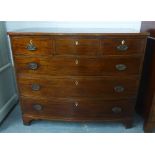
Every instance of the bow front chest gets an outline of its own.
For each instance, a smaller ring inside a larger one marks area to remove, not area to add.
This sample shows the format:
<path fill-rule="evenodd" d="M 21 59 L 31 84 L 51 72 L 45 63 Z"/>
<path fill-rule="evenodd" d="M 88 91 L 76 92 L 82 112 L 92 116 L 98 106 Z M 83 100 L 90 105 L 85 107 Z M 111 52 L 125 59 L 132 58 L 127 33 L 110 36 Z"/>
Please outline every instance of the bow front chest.
<path fill-rule="evenodd" d="M 51 120 L 78 121 L 116 121 L 124 123 L 127 128 L 131 126 L 137 97 L 143 64 L 147 35 L 147 33 L 88 33 L 74 33 L 72 28 L 72 33 L 68 32 L 56 32 L 52 31 L 46 32 L 35 32 L 29 31 L 13 32 L 9 32 L 16 71 L 18 85 L 20 96 L 20 102 L 22 111 L 22 115 L 24 124 L 29 124 L 32 120 L 45 119 Z"/>

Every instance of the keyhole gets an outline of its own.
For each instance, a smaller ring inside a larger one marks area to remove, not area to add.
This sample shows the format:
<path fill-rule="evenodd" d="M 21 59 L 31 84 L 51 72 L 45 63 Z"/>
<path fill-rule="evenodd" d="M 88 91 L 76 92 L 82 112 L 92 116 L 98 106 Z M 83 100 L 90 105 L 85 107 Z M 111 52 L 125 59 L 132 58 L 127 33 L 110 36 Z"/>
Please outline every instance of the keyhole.
<path fill-rule="evenodd" d="M 30 40 L 30 44 L 33 44 L 32 41 L 33 40 Z"/>
<path fill-rule="evenodd" d="M 77 107 L 79 105 L 78 102 L 75 102 L 75 106 Z"/>
<path fill-rule="evenodd" d="M 78 41 L 75 41 L 75 45 L 77 46 L 79 44 Z"/>
<path fill-rule="evenodd" d="M 75 81 L 75 85 L 77 86 L 79 84 L 78 81 Z"/>
<path fill-rule="evenodd" d="M 75 63 L 77 66 L 79 62 L 76 58 Z"/>
<path fill-rule="evenodd" d="M 121 44 L 122 43 L 123 46 L 125 44 L 125 40 L 122 40 Z"/>

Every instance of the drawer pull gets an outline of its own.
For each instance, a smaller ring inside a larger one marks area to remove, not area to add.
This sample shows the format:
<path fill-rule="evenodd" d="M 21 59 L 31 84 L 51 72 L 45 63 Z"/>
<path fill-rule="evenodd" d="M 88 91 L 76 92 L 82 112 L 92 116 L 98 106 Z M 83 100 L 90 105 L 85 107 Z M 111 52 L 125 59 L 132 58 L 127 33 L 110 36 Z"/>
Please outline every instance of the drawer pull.
<path fill-rule="evenodd" d="M 75 45 L 77 46 L 79 44 L 78 41 L 75 41 Z"/>
<path fill-rule="evenodd" d="M 125 41 L 123 39 L 121 42 L 121 45 L 117 46 L 117 50 L 121 51 L 125 51 L 123 52 L 127 51 L 128 47 L 129 46 L 125 45 Z"/>
<path fill-rule="evenodd" d="M 78 81 L 75 81 L 75 82 L 76 87 L 79 83 Z"/>
<path fill-rule="evenodd" d="M 79 62 L 76 58 L 75 63 L 77 66 L 79 63 Z"/>
<path fill-rule="evenodd" d="M 75 105 L 76 107 L 80 105 L 79 104 L 78 102 L 75 102 Z"/>
<path fill-rule="evenodd" d="M 39 104 L 34 104 L 33 107 L 34 110 L 38 111 L 42 111 L 43 107 Z"/>
<path fill-rule="evenodd" d="M 119 71 L 123 71 L 127 69 L 127 66 L 123 64 L 118 64 L 114 67 Z"/>
<path fill-rule="evenodd" d="M 120 93 L 124 91 L 124 87 L 122 86 L 115 86 L 114 89 L 115 92 Z"/>
<path fill-rule="evenodd" d="M 32 88 L 33 91 L 36 91 L 40 90 L 40 85 L 38 84 L 32 84 L 31 88 Z"/>
<path fill-rule="evenodd" d="M 113 107 L 112 110 L 113 113 L 117 114 L 122 112 L 122 108 L 118 107 Z"/>
<path fill-rule="evenodd" d="M 36 70 L 38 68 L 38 64 L 34 62 L 32 62 L 28 64 L 28 68 L 32 70 Z"/>
<path fill-rule="evenodd" d="M 30 51 L 34 51 L 38 49 L 37 48 L 32 42 L 32 41 L 31 39 L 28 45 L 27 43 L 26 49 Z"/>

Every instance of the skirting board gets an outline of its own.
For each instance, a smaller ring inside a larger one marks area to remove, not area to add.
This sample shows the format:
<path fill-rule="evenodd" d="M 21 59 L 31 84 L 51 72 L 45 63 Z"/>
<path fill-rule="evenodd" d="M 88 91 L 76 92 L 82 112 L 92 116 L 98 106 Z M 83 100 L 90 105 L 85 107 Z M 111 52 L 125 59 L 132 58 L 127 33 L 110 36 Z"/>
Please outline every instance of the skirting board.
<path fill-rule="evenodd" d="M 17 94 L 14 94 L 9 100 L 0 110 L 0 123 L 2 121 L 11 109 L 16 103 L 17 105 L 18 98 Z"/>

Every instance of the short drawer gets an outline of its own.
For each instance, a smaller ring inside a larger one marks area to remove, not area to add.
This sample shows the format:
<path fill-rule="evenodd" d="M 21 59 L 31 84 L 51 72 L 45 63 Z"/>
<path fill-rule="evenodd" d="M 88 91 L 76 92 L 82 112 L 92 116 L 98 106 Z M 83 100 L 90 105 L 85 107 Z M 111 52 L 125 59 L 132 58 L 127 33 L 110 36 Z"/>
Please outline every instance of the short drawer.
<path fill-rule="evenodd" d="M 112 119 L 116 119 L 120 118 L 124 119 L 124 117 L 131 117 L 134 110 L 135 100 L 108 100 L 108 101 L 101 99 L 86 98 L 82 99 L 76 98 L 68 98 L 70 99 L 64 98 L 54 98 L 50 100 L 48 99 L 42 99 L 26 98 L 22 97 L 21 100 L 21 105 L 23 113 L 23 114 L 40 116 L 44 117 L 45 116 L 49 117 L 51 119 L 63 119 L 76 120 L 80 119 L 84 120 L 91 119 L 99 120 Z"/>
<path fill-rule="evenodd" d="M 50 37 L 42 36 L 15 36 L 17 37 L 12 37 L 11 39 L 12 43 L 12 47 L 14 55 L 33 55 L 37 56 L 42 55 L 48 55 L 52 54 L 53 50 L 53 41 Z"/>
<path fill-rule="evenodd" d="M 146 44 L 146 39 L 136 39 L 132 38 L 134 39 L 124 38 L 110 38 L 108 39 L 103 39 L 101 40 L 101 44 L 102 54 L 107 55 L 127 55 L 139 53 L 144 53 L 145 47 L 144 45 Z"/>
<path fill-rule="evenodd" d="M 46 58 L 26 57 L 15 57 L 15 61 L 16 65 L 17 73 L 28 73 L 32 75 L 38 74 L 49 75 L 65 75 L 81 76 L 83 75 L 94 76 L 107 75 L 105 76 L 116 75 L 122 76 L 129 75 L 135 75 L 140 73 L 141 71 L 141 66 L 143 62 L 142 60 L 143 60 L 141 56 L 111 56 L 99 58 L 71 57 L 64 57 L 55 56 Z"/>
<path fill-rule="evenodd" d="M 104 99 L 108 99 L 115 98 L 113 99 L 128 98 L 136 98 L 138 86 L 139 84 L 139 79 L 131 77 L 124 78 L 110 77 L 104 77 L 100 78 L 94 77 L 70 77 L 58 78 L 40 77 L 36 78 L 30 77 L 32 78 L 24 77 L 19 77 L 18 79 L 20 92 L 22 96 L 29 96 L 33 97 L 45 96 L 50 98 L 51 97 L 103 97 Z"/>
<path fill-rule="evenodd" d="M 89 55 L 87 56 L 94 55 L 98 55 L 100 50 L 100 43 L 99 39 L 87 39 L 89 38 L 82 39 L 76 38 L 78 39 L 74 38 L 70 38 L 66 37 L 68 38 L 61 37 L 61 39 L 56 39 L 55 42 L 55 46 L 56 54 L 59 55 Z"/>

